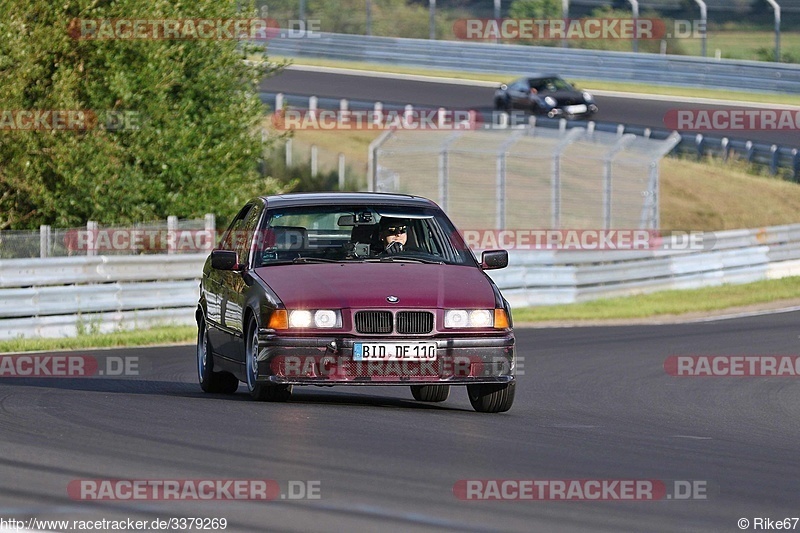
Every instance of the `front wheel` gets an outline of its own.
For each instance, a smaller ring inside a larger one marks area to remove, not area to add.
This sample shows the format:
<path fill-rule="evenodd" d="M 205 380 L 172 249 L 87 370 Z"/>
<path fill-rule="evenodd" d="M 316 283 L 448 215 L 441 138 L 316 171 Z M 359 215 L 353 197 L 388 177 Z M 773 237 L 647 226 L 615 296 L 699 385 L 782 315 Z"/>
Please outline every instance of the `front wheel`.
<path fill-rule="evenodd" d="M 449 397 L 450 389 L 450 385 L 412 385 L 410 388 L 414 399 L 418 401 L 431 402 L 443 402 Z"/>
<path fill-rule="evenodd" d="M 251 319 L 247 329 L 248 337 L 245 357 L 246 361 L 246 375 L 248 391 L 253 399 L 259 401 L 284 402 L 290 398 L 292 391 L 292 385 L 277 385 L 257 382 L 258 356 L 259 350 L 258 331 L 258 327 L 255 319 Z"/>
<path fill-rule="evenodd" d="M 238 388 L 239 381 L 236 377 L 229 373 L 225 372 L 213 372 L 213 357 L 209 350 L 208 334 L 204 319 L 201 318 L 198 324 L 197 351 L 196 351 L 198 375 L 199 384 L 204 392 L 213 393 L 233 394 Z"/>
<path fill-rule="evenodd" d="M 469 399 L 472 406 L 476 412 L 495 413 L 508 411 L 512 406 L 514 399 L 516 382 L 493 384 L 480 384 L 468 385 L 467 388 Z"/>

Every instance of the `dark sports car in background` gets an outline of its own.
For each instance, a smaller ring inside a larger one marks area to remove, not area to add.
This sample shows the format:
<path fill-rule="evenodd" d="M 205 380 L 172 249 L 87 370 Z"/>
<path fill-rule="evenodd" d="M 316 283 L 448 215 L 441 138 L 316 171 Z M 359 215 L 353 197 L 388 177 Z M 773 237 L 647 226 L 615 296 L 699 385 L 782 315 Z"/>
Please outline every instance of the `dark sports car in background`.
<path fill-rule="evenodd" d="M 214 393 L 234 393 L 242 381 L 255 400 L 286 401 L 297 385 L 407 385 L 418 401 L 438 402 L 447 400 L 451 385 L 465 385 L 473 408 L 481 412 L 503 412 L 512 406 L 515 388 L 515 341 L 508 303 L 484 270 L 506 267 L 509 258 L 505 250 L 484 251 L 479 263 L 444 212 L 432 201 L 415 196 L 369 193 L 310 193 L 254 198 L 239 212 L 204 266 L 198 309 L 197 369 L 202 390 Z"/>
<path fill-rule="evenodd" d="M 591 94 L 577 89 L 560 77 L 555 75 L 535 75 L 521 78 L 507 84 L 503 84 L 495 90 L 494 104 L 496 110 L 509 111 L 519 109 L 540 115 L 546 115 L 552 118 L 560 117 L 571 118 L 587 118 L 596 113 L 598 109 Z"/>

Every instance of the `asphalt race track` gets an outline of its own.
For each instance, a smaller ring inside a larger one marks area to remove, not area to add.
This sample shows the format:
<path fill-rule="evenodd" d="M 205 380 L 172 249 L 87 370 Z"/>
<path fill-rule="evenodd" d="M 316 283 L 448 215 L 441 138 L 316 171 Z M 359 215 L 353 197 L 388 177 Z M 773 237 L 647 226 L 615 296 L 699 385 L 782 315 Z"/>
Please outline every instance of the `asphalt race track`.
<path fill-rule="evenodd" d="M 287 404 L 255 403 L 241 389 L 233 396 L 204 395 L 196 383 L 193 346 L 76 352 L 97 361 L 101 370 L 133 363 L 139 375 L 80 378 L 0 378 L 0 517 L 90 520 L 225 517 L 230 531 L 735 531 L 738 518 L 783 518 L 800 516 L 800 423 L 800 380 L 789 377 L 674 377 L 666 374 L 662 364 L 669 355 L 797 355 L 799 312 L 685 325 L 546 329 L 518 329 L 518 353 L 524 362 L 515 405 L 509 413 L 490 415 L 472 412 L 463 388 L 454 389 L 448 402 L 432 405 L 413 401 L 408 388 L 299 388 Z M 488 479 L 607 480 L 662 480 L 670 490 L 676 481 L 697 481 L 705 486 L 706 499 L 643 501 L 462 501 L 453 494 L 457 481 Z M 258 501 L 83 501 L 67 488 L 72 480 L 274 479 L 285 497 L 291 481 L 319 481 L 319 499 Z"/>
<path fill-rule="evenodd" d="M 300 70 L 286 70 L 280 74 L 262 81 L 261 91 L 273 93 L 281 92 L 292 95 L 315 96 L 322 98 L 347 98 L 352 100 L 432 107 L 444 107 L 450 109 L 475 109 L 485 112 L 492 111 L 494 89 L 490 87 L 408 80 Z M 598 121 L 620 123 L 654 128 L 667 129 L 663 120 L 668 110 L 679 109 L 751 109 L 744 105 L 738 106 L 726 104 L 715 105 L 615 96 L 595 96 L 600 111 L 592 118 Z M 800 147 L 800 128 L 791 130 L 773 131 L 730 131 L 728 137 L 777 144 L 789 147 Z M 721 137 L 726 134 L 715 132 L 714 136 Z M 752 100 L 757 101 L 759 96 L 754 94 Z"/>

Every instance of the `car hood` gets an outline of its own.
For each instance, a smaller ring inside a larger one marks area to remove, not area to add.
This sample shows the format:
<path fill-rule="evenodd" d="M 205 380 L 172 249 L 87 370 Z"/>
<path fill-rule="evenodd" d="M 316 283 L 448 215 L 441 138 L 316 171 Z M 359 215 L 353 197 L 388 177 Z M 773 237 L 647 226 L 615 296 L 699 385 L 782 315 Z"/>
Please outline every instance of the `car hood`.
<path fill-rule="evenodd" d="M 494 291 L 487 276 L 478 268 L 466 266 L 412 263 L 321 263 L 316 264 L 278 265 L 257 268 L 255 272 L 277 295 L 288 309 L 297 308 L 373 308 L 391 306 L 401 308 L 495 308 Z M 400 300 L 393 305 L 387 302 L 387 296 L 396 296 Z"/>

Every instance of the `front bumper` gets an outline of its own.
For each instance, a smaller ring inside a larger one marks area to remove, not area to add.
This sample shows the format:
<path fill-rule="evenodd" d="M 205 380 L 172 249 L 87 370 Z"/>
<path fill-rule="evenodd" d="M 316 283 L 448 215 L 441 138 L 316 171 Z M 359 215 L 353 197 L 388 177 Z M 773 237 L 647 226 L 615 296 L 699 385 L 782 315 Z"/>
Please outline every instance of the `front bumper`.
<path fill-rule="evenodd" d="M 573 111 L 576 106 L 568 106 L 552 108 L 547 112 L 547 116 L 551 118 L 561 117 L 570 118 L 586 118 L 595 114 L 598 110 L 597 104 L 587 104 L 585 110 L 577 112 Z"/>
<path fill-rule="evenodd" d="M 324 336 L 316 337 L 285 337 L 264 329 L 259 335 L 258 373 L 257 381 L 279 384 L 314 385 L 382 385 L 507 383 L 515 380 L 515 342 L 513 333 L 509 332 L 501 336 L 482 337 L 418 338 L 364 338 Z M 436 360 L 357 361 L 353 359 L 353 345 L 357 342 L 436 342 Z"/>

